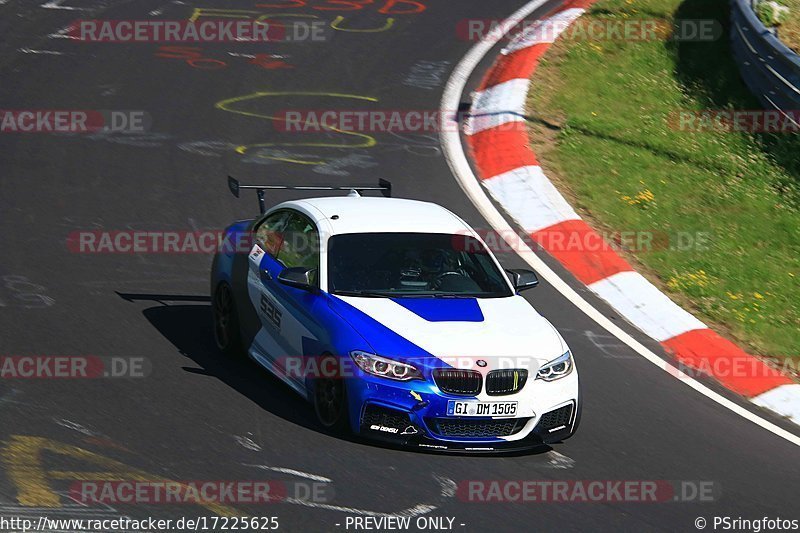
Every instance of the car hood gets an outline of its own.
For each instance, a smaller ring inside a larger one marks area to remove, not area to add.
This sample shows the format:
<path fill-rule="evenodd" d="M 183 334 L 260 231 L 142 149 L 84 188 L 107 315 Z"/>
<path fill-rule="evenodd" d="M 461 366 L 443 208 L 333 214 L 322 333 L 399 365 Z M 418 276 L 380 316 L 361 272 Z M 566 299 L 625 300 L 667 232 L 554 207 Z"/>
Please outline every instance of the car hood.
<path fill-rule="evenodd" d="M 441 360 L 451 367 L 474 368 L 476 363 L 487 370 L 498 368 L 535 368 L 563 354 L 567 348 L 562 338 L 549 322 L 543 317 L 521 295 L 503 298 L 377 298 L 331 296 L 331 307 L 357 331 L 377 354 L 402 360 L 428 356 L 438 360 L 425 366 L 441 366 Z M 476 360 L 486 361 L 485 366 Z"/>

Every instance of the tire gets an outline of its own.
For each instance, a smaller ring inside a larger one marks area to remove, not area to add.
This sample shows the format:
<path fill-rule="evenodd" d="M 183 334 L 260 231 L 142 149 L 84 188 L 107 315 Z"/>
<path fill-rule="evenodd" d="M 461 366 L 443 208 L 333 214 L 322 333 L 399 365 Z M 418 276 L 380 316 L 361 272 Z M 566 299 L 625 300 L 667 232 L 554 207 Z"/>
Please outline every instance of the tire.
<path fill-rule="evenodd" d="M 235 301 L 233 295 L 231 288 L 228 284 L 223 282 L 218 285 L 213 297 L 212 308 L 213 316 L 214 336 L 217 346 L 227 357 L 241 357 L 243 352 Z"/>
<path fill-rule="evenodd" d="M 319 368 L 335 368 L 334 377 L 320 377 L 315 380 L 313 402 L 316 415 L 319 422 L 325 429 L 337 434 L 343 434 L 349 432 L 349 414 L 345 382 L 344 378 L 340 376 L 338 360 L 332 355 L 326 354 L 320 358 Z"/>

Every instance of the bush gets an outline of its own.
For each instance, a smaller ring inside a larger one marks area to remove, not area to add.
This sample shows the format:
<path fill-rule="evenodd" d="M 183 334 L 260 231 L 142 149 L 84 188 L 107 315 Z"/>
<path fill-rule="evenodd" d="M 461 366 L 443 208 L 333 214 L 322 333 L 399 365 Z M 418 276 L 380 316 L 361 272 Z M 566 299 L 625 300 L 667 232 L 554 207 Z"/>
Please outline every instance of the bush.
<path fill-rule="evenodd" d="M 762 0 L 755 6 L 755 12 L 759 19 L 768 27 L 779 27 L 788 20 L 789 8 L 778 3 L 772 0 Z"/>

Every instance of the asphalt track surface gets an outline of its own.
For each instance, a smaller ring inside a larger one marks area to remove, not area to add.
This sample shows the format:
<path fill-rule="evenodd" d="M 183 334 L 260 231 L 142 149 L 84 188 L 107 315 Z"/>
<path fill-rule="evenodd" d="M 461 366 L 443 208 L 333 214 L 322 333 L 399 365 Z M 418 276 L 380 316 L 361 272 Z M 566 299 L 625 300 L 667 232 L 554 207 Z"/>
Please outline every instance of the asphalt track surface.
<path fill-rule="evenodd" d="M 257 115 L 284 108 L 437 109 L 446 77 L 472 44 L 456 37 L 456 22 L 470 18 L 505 18 L 521 5 L 520 0 L 427 0 L 424 13 L 398 16 L 390 30 L 367 33 L 332 31 L 326 41 L 261 45 L 238 43 L 201 44 L 202 54 L 227 63 L 222 69 L 193 68 L 183 60 L 157 57 L 159 44 L 88 44 L 48 36 L 76 18 L 139 19 L 189 17 L 192 7 L 222 7 L 271 12 L 247 2 L 83 1 L 49 3 L 13 0 L 0 4 L 0 107 L 7 109 L 132 109 L 147 111 L 154 121 L 148 136 L 0 134 L 2 190 L 0 353 L 4 355 L 81 355 L 146 357 L 153 369 L 144 379 L 0 380 L 0 515 L 92 516 L 100 514 L 167 517 L 213 514 L 200 506 L 126 505 L 79 510 L 63 495 L 76 475 L 53 473 L 115 471 L 125 480 L 135 470 L 174 480 L 299 480 L 297 476 L 247 465 L 261 465 L 296 470 L 330 479 L 336 508 L 287 503 L 236 508 L 253 516 L 278 516 L 284 531 L 338 531 L 359 511 L 453 517 L 456 531 L 572 530 L 694 530 L 695 517 L 798 518 L 799 448 L 712 402 L 649 363 L 603 331 L 545 283 L 525 296 L 561 331 L 574 352 L 581 374 L 584 398 L 583 421 L 577 436 L 549 451 L 501 457 L 447 456 L 390 449 L 327 435 L 316 424 L 312 409 L 280 382 L 250 364 L 225 362 L 213 344 L 208 298 L 208 254 L 81 254 L 68 251 L 67 235 L 80 230 L 214 230 L 256 213 L 255 198 L 233 199 L 223 181 L 228 173 L 259 183 L 370 183 L 381 177 L 393 181 L 395 196 L 440 202 L 479 229 L 488 227 L 460 190 L 442 156 L 436 136 L 375 134 L 376 145 L 368 148 L 275 147 L 239 155 L 232 146 L 263 143 L 312 142 L 319 137 L 276 133 L 268 120 L 215 108 L 219 101 L 261 92 L 282 92 L 239 106 Z M 458 483 L 471 480 L 712 480 L 719 491 L 714 503 L 471 503 L 453 495 L 445 478 Z M 314 14 L 329 22 L 340 13 L 353 28 L 379 27 L 386 18 L 368 9 L 357 12 L 319 11 L 308 7 L 279 10 Z M 263 68 L 229 54 L 276 54 L 292 68 Z M 419 83 L 404 83 L 419 61 L 437 62 L 442 72 Z M 379 102 L 333 99 L 322 92 L 367 96 Z M 507 252 L 499 257 L 507 267 L 524 267 L 517 257 Z M 610 317 L 616 315 L 583 290 L 579 291 Z M 298 158 L 327 164 L 303 165 L 274 159 Z M 620 324 L 658 354 L 659 346 Z M 296 193 L 275 193 L 269 202 L 299 197 Z M 26 464 L 21 457 L 39 457 L 41 465 Z M 763 413 L 768 419 L 791 430 L 792 426 Z M 48 298 L 20 296 L 30 291 Z M 537 17 L 558 5 L 543 6 Z"/>

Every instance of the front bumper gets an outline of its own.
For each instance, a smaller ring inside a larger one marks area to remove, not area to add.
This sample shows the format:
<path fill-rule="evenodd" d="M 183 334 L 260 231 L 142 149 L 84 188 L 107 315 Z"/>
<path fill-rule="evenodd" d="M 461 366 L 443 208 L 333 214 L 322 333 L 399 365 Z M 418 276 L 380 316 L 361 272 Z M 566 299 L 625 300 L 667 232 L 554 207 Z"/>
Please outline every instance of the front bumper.
<path fill-rule="evenodd" d="M 574 433 L 579 423 L 581 407 L 577 371 L 566 377 L 550 383 L 539 380 L 529 381 L 522 390 L 513 395 L 489 397 L 467 397 L 443 393 L 433 383 L 426 381 L 397 382 L 375 377 L 355 378 L 348 383 L 348 395 L 352 428 L 355 433 L 367 438 L 395 445 L 446 452 L 492 453 L 532 449 L 564 440 Z M 448 402 L 453 400 L 518 401 L 517 415 L 513 418 L 493 417 L 463 417 L 448 415 Z"/>

